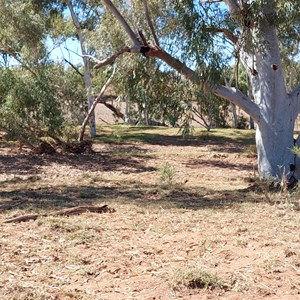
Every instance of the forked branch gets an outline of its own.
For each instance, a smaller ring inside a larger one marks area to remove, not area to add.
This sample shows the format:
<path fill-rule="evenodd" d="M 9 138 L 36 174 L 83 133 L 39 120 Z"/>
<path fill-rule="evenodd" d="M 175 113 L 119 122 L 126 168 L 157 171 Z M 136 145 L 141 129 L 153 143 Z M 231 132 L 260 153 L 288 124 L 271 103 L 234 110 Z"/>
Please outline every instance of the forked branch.
<path fill-rule="evenodd" d="M 172 56 L 160 48 L 160 47 L 148 44 L 147 46 L 141 44 L 129 26 L 121 15 L 117 9 L 110 0 L 103 0 L 116 17 L 121 23 L 125 30 L 129 35 L 135 44 L 139 43 L 140 47 L 139 52 L 148 57 L 157 58 L 163 61 L 178 72 L 183 75 L 194 83 L 201 87 L 205 91 L 209 91 L 218 96 L 226 99 L 242 108 L 245 112 L 252 116 L 254 120 L 258 123 L 260 122 L 260 117 L 261 117 L 258 106 L 253 102 L 252 102 L 250 98 L 243 94 L 240 90 L 226 87 L 224 86 L 212 86 L 201 78 L 198 74 L 176 58 Z M 234 10 L 240 9 L 235 0 L 223 0 L 227 5 L 231 6 L 231 12 Z"/>
<path fill-rule="evenodd" d="M 148 7 L 148 3 L 147 0 L 142 0 L 144 7 L 145 15 L 149 26 L 153 37 L 155 42 L 158 47 L 159 47 L 159 41 L 157 36 L 156 33 L 153 22 L 152 21 Z"/>
<path fill-rule="evenodd" d="M 130 47 L 124 47 L 115 53 L 111 56 L 101 61 L 98 61 L 96 65 L 93 67 L 96 69 L 98 69 L 109 64 L 110 64 L 114 63 L 115 59 L 121 55 L 126 52 L 131 52 L 131 51 Z"/>

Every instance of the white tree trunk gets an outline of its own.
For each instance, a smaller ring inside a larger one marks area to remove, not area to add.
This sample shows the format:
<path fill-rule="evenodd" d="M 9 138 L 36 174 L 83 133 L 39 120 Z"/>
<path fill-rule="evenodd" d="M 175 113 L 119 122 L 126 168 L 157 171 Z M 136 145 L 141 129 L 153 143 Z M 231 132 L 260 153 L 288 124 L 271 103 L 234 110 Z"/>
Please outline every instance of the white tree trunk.
<path fill-rule="evenodd" d="M 258 157 L 258 169 L 260 177 L 264 179 L 276 178 L 280 179 L 286 175 L 288 179 L 292 174 L 290 171 L 290 165 L 294 163 L 294 156 L 291 150 L 294 142 L 293 136 L 294 124 L 296 116 L 296 104 L 287 93 L 285 85 L 283 69 L 281 63 L 278 42 L 274 26 L 270 26 L 266 23 L 264 30 L 260 30 L 258 36 L 262 44 L 261 49 L 256 49 L 255 54 L 244 54 L 244 65 L 249 68 L 249 63 L 254 68 L 250 79 L 252 84 L 252 92 L 255 102 L 258 106 L 260 111 L 260 118 L 257 123 L 256 142 Z"/>
<path fill-rule="evenodd" d="M 96 136 L 96 126 L 95 115 L 94 110 L 91 110 L 92 107 L 94 102 L 94 98 L 92 94 L 92 88 L 91 75 L 89 63 L 89 59 L 88 54 L 85 47 L 84 38 L 81 29 L 79 21 L 77 16 L 75 13 L 73 5 L 71 1 L 70 0 L 66 0 L 66 2 L 70 11 L 71 15 L 74 25 L 76 28 L 80 44 L 84 65 L 84 82 L 86 90 L 87 96 L 87 98 L 88 112 L 92 111 L 92 112 L 89 117 L 90 137 L 92 138 Z"/>

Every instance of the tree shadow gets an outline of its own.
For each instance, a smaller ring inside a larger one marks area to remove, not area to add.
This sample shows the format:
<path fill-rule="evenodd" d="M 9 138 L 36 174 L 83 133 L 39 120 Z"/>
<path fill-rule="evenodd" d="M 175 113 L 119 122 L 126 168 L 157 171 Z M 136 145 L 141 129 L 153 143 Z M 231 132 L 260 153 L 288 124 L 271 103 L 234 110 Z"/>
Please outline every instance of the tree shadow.
<path fill-rule="evenodd" d="M 118 137 L 117 141 L 113 135 L 109 135 L 103 134 L 97 136 L 97 140 L 110 145 L 128 146 L 135 142 L 138 142 L 151 145 L 163 146 L 194 147 L 199 147 L 210 146 L 212 151 L 218 151 L 234 153 L 238 153 L 243 152 L 245 148 L 249 146 L 254 144 L 254 137 L 251 136 L 241 137 L 239 139 L 227 137 L 220 136 L 216 136 L 212 135 L 208 137 L 206 136 L 196 136 L 188 138 L 184 138 L 177 135 L 169 135 L 157 133 L 137 132 L 130 132 L 123 136 Z"/>
<path fill-rule="evenodd" d="M 205 188 L 198 190 L 181 186 L 177 187 L 173 186 L 151 185 L 128 181 L 121 184 L 113 181 L 106 181 L 103 186 L 74 186 L 72 187 L 63 185 L 51 187 L 46 187 L 35 189 L 17 189 L 10 191 L 0 191 L 0 211 L 4 212 L 10 209 L 14 209 L 23 210 L 27 212 L 38 211 L 44 212 L 84 205 L 98 205 L 106 204 L 110 206 L 115 206 L 121 204 L 132 204 L 139 207 L 147 207 L 151 206 L 160 207 L 164 209 L 175 208 L 193 210 L 199 210 L 211 208 L 218 209 L 229 208 L 236 205 L 248 202 L 253 203 L 264 201 L 262 196 L 246 189 L 242 189 L 233 191 L 225 190 L 217 191 Z"/>
<path fill-rule="evenodd" d="M 249 164 L 238 162 L 240 163 L 235 163 L 226 161 L 222 161 L 221 158 L 217 159 L 210 159 L 204 158 L 206 159 L 199 157 L 201 158 L 193 159 L 189 160 L 185 165 L 189 168 L 192 169 L 207 168 L 205 167 L 217 168 L 234 170 L 238 170 L 238 171 L 242 170 L 253 171 L 253 167 Z"/>
<path fill-rule="evenodd" d="M 144 157 L 141 155 L 133 153 L 125 156 L 114 154 L 108 154 L 94 153 L 92 154 L 65 154 L 43 155 L 26 154 L 10 156 L 0 156 L 0 169 L 2 173 L 11 174 L 16 176 L 37 174 L 35 175 L 41 174 L 41 167 L 47 167 L 54 163 L 68 166 L 81 171 L 113 171 L 126 170 L 127 173 L 137 173 L 155 171 L 157 168 L 146 166 Z M 154 158 L 150 155 L 147 155 L 147 160 Z"/>

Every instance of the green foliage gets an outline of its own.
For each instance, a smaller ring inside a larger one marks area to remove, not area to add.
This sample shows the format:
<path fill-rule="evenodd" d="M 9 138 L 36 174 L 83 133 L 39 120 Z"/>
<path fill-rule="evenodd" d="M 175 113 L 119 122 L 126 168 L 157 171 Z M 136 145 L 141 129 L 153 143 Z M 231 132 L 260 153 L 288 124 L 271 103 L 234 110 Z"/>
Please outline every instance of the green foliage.
<path fill-rule="evenodd" d="M 293 154 L 299 156 L 300 158 L 300 147 L 297 145 L 295 145 L 291 150 Z"/>
<path fill-rule="evenodd" d="M 160 172 L 160 178 L 162 183 L 165 184 L 169 185 L 172 184 L 175 177 L 176 171 L 175 167 L 173 166 L 168 162 L 167 162 L 161 167 Z"/>
<path fill-rule="evenodd" d="M 9 131 L 11 135 L 16 137 L 21 136 L 31 139 L 48 134 L 52 134 L 60 131 L 63 125 L 63 121 L 60 104 L 54 93 L 55 90 L 52 83 L 50 74 L 45 70 L 36 77 L 17 69 L 14 72 L 10 70 L 5 70 L 0 77 L 0 86 L 1 102 L 0 113 L 1 119 L 0 126 Z"/>

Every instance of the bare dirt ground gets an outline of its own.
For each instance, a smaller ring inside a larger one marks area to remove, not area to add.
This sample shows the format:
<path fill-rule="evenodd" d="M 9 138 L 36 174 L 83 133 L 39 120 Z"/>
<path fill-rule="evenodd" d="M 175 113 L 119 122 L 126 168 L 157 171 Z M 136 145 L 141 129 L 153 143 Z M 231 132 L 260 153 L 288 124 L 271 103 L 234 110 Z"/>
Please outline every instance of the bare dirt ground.
<path fill-rule="evenodd" d="M 138 131 L 140 141 L 134 141 L 119 128 L 114 131 L 107 131 L 94 145 L 95 154 L 74 155 L 70 154 L 33 155 L 25 151 L 19 153 L 16 147 L 3 141 L 0 150 L 0 299 L 196 299 L 300 299 L 300 225 L 299 192 L 290 194 L 286 192 L 271 194 L 262 185 L 254 188 L 256 158 L 252 151 L 253 134 L 246 131 L 229 131 L 229 136 L 223 139 L 208 135 L 185 141 L 164 131 Z M 33 221 L 17 223 L 3 223 L 7 219 L 17 216 L 34 213 L 46 215 L 62 209 L 83 205 L 101 206 L 105 204 L 117 211 L 110 213 L 85 213 L 74 216 L 42 216 Z M 106 136 L 115 138 L 114 142 L 104 142 Z"/>

